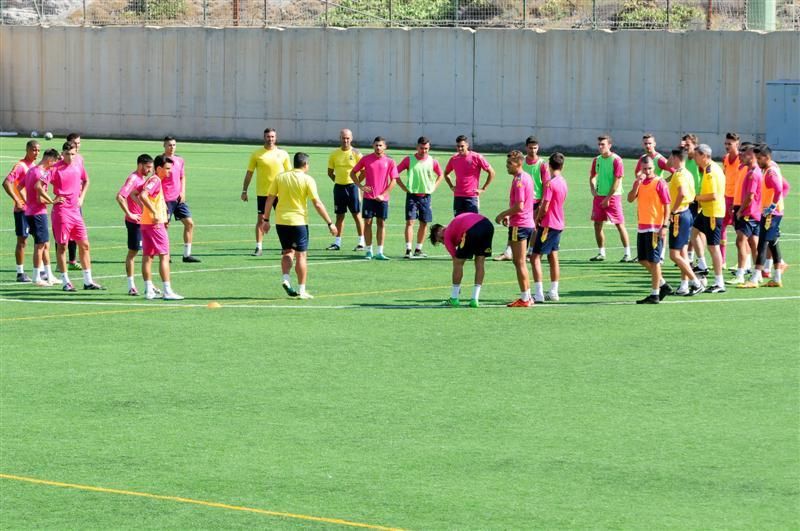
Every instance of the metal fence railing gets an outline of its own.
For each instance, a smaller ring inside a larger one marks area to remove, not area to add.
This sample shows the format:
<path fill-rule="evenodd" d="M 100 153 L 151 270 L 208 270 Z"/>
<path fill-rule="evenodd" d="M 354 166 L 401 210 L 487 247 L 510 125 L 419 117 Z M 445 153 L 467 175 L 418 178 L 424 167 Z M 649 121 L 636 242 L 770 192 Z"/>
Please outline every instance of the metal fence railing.
<path fill-rule="evenodd" d="M 695 29 L 731 30 L 751 29 L 766 30 L 800 30 L 800 0 L 0 0 L 0 20 L 1 24 L 98 25 L 210 26 L 217 27 L 239 26 L 252 27 L 280 26 L 287 27 L 396 27 L 501 27 L 554 29 L 565 28 L 690 30 Z"/>

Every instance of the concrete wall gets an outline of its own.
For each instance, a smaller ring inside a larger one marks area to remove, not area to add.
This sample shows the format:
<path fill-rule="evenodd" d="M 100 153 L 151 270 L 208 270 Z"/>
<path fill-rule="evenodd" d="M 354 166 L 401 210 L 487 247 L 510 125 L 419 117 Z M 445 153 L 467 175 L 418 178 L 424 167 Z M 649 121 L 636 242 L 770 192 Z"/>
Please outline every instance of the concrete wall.
<path fill-rule="evenodd" d="M 434 29 L 248 29 L 107 27 L 103 28 L 2 26 L 0 30 L 0 130 L 79 131 L 88 136 L 157 137 L 170 132 L 183 139 L 248 139 L 259 143 L 264 126 L 277 127 L 281 143 L 333 143 L 341 127 L 351 127 L 361 144 L 380 134 L 394 144 L 411 145 L 421 133 L 431 137 L 436 145 L 450 146 L 459 133 L 471 134 L 477 146 L 516 145 L 533 132 L 545 146 L 593 146 L 598 132 L 612 132 L 618 147 L 638 147 L 643 131 L 653 131 L 664 145 L 672 145 L 680 133 L 691 130 L 716 147 L 728 129 L 749 137 L 765 135 L 765 82 L 782 78 L 800 79 L 800 32 L 753 33 L 749 32 L 570 31 Z"/>

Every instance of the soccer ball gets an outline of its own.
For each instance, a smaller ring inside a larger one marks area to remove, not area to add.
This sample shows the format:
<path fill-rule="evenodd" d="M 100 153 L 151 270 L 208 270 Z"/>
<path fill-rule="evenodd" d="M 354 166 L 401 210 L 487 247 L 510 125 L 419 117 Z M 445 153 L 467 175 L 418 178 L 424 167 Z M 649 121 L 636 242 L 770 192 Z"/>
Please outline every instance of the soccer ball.
<path fill-rule="evenodd" d="M 51 131 L 50 133 L 49 131 L 45 133 L 44 138 L 49 141 L 53 139 L 53 135 Z"/>
<path fill-rule="evenodd" d="M 33 130 L 30 135 L 33 139 L 34 138 L 38 137 L 38 132 L 34 130 L 34 132 Z"/>

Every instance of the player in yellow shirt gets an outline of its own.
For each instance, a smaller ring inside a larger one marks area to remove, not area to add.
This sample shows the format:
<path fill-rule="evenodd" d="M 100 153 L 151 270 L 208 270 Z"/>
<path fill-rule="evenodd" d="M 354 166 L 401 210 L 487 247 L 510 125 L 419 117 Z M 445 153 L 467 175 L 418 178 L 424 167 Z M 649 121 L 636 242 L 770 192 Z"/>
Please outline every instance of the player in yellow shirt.
<path fill-rule="evenodd" d="M 365 243 L 363 229 L 363 224 L 360 212 L 361 208 L 359 190 L 350 176 L 350 172 L 362 157 L 361 153 L 352 147 L 353 133 L 348 129 L 341 129 L 340 134 L 340 147 L 331 153 L 328 160 L 327 171 L 329 177 L 334 183 L 333 195 L 334 199 L 334 211 L 336 215 L 336 226 L 338 234 L 332 244 L 328 246 L 325 250 L 336 251 L 341 250 L 341 235 L 346 214 L 349 210 L 354 220 L 359 239 L 358 245 L 352 250 L 357 251 L 365 251 Z"/>
<path fill-rule="evenodd" d="M 702 237 L 697 239 L 697 256 L 703 258 L 706 243 L 712 259 L 715 278 L 715 284 L 705 291 L 709 293 L 720 293 L 726 291 L 722 272 L 723 266 L 720 245 L 722 237 L 722 230 L 725 213 L 725 176 L 721 167 L 711 159 L 712 151 L 708 145 L 700 144 L 695 151 L 694 159 L 697 163 L 701 175 L 700 184 L 696 197 L 700 210 L 695 220 L 694 226 L 705 238 L 705 243 Z"/>
<path fill-rule="evenodd" d="M 702 293 L 704 289 L 692 269 L 691 263 L 688 258 L 688 249 L 694 217 L 689 207 L 695 200 L 694 178 L 685 165 L 688 155 L 684 148 L 673 149 L 667 162 L 668 166 L 674 170 L 669 180 L 669 194 L 671 199 L 669 233 L 668 239 L 670 258 L 681 270 L 681 280 L 679 288 L 675 293 L 676 295 L 691 296 Z"/>
<path fill-rule="evenodd" d="M 275 209 L 276 227 L 282 250 L 281 268 L 283 277 L 282 285 L 288 296 L 311 300 L 312 295 L 306 291 L 308 232 L 308 212 L 307 201 L 310 199 L 319 214 L 327 224 L 331 234 L 337 237 L 337 231 L 319 197 L 314 179 L 307 174 L 309 167 L 309 154 L 299 152 L 294 155 L 294 169 L 282 173 L 275 177 L 270 185 L 265 207 L 265 213 L 280 199 Z M 298 291 L 292 288 L 289 274 L 294 261 L 298 282 Z M 265 233 L 270 230 L 269 217 L 265 215 L 263 227 Z"/>
<path fill-rule="evenodd" d="M 264 146 L 256 150 L 251 154 L 244 180 L 241 198 L 243 202 L 248 202 L 248 190 L 254 170 L 256 173 L 256 188 L 258 217 L 255 229 L 256 239 L 256 247 L 253 256 L 262 256 L 263 229 L 265 217 L 268 217 L 268 213 L 265 209 L 269 187 L 279 173 L 291 170 L 289 154 L 276 146 L 277 134 L 275 129 L 267 128 L 264 132 Z"/>

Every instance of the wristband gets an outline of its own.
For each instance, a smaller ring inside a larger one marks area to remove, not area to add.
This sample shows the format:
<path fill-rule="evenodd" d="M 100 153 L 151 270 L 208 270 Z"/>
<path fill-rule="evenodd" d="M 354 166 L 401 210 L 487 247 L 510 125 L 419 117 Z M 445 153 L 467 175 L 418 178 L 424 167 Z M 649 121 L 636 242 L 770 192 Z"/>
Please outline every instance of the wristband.
<path fill-rule="evenodd" d="M 268 220 L 270 219 L 266 218 L 265 217 L 264 222 L 268 222 L 267 223 L 270 221 Z"/>
<path fill-rule="evenodd" d="M 329 227 L 333 225 L 333 222 L 327 222 L 327 226 Z"/>

